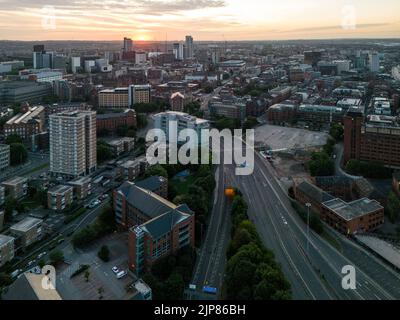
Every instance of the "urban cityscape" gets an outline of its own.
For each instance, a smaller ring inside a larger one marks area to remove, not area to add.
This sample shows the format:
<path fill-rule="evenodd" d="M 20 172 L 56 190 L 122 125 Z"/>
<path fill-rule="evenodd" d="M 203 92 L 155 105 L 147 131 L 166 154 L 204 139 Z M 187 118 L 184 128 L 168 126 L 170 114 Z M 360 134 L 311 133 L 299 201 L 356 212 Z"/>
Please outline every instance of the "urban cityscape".
<path fill-rule="evenodd" d="M 399 27 L 389 19 L 399 6 L 396 1 L 384 0 L 388 6 L 376 16 L 388 20 L 387 25 L 369 19 L 374 6 L 354 0 L 337 14 L 342 26 L 295 26 L 302 19 L 293 19 L 293 28 L 279 30 L 282 13 L 277 14 L 277 23 L 269 15 L 264 18 L 277 26 L 276 31 L 261 24 L 262 17 L 255 13 L 253 25 L 248 25 L 248 10 L 241 26 L 222 19 L 212 22 L 213 15 L 225 9 L 234 17 L 234 1 L 154 1 L 152 5 L 141 1 L 124 1 L 128 16 L 136 3 L 142 15 L 155 16 L 130 32 L 122 24 L 123 13 L 110 10 L 110 20 L 119 21 L 121 30 L 111 22 L 109 31 L 104 23 L 104 39 L 94 26 L 92 31 L 79 15 L 82 28 L 70 29 L 68 12 L 60 19 L 56 2 L 45 8 L 46 14 L 30 15 L 37 8 L 35 4 L 21 12 L 27 15 L 27 27 L 37 19 L 40 31 L 32 27 L 23 36 L 8 16 L 0 26 L 0 296 L 2 300 L 252 301 L 258 300 L 400 300 L 400 40 Z M 196 142 L 196 161 L 206 149 L 208 163 L 172 163 L 173 136 L 185 135 L 179 145 L 189 144 L 188 129 L 198 133 L 205 129 L 221 135 L 217 151 Z M 148 154 L 154 140 L 148 138 L 153 130 L 164 132 L 168 138 L 162 149 L 168 153 L 168 162 L 154 164 Z M 255 161 L 228 159 L 233 143 L 253 152 Z M 0 4 L 0 17 L 14 11 L 6 0 Z M 142 31 L 157 19 L 161 19 L 158 32 Z M 323 4 L 314 8 L 304 4 L 305 15 L 326 9 Z M 239 311 L 232 305 L 216 314 L 232 314 Z M 361 22 L 351 19 L 353 1 Z M 238 169 L 250 168 L 249 174 L 238 175 Z M 201 14 L 202 10 L 210 10 L 209 21 Z M 180 13 L 175 23 L 167 19 Z M 253 141 L 246 140 L 246 133 L 252 133 Z M 329 24 L 334 13 L 329 13 L 326 18 Z M 76 11 L 85 9 L 76 3 Z"/>

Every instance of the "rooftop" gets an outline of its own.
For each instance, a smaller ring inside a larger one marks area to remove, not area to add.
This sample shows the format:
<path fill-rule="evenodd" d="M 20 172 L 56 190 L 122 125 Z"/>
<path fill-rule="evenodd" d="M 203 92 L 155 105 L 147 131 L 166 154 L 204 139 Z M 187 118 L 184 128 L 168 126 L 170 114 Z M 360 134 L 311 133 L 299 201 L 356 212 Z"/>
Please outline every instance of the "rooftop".
<path fill-rule="evenodd" d="M 171 210 L 157 217 L 156 217 L 142 225 L 141 224 L 141 229 L 151 235 L 153 239 L 158 239 L 163 236 L 170 232 L 174 226 L 189 218 L 193 213 L 188 207 L 187 205 L 181 205 L 172 210 Z"/>
<path fill-rule="evenodd" d="M 163 177 L 159 176 L 153 176 L 138 182 L 137 181 L 136 185 L 141 188 L 152 191 L 153 192 L 157 190 L 161 187 L 163 183 L 167 181 L 167 179 Z"/>
<path fill-rule="evenodd" d="M 334 199 L 323 203 L 323 205 L 344 219 L 349 221 L 367 214 L 375 212 L 384 208 L 375 200 L 364 198 L 348 203 L 340 199 Z"/>
<path fill-rule="evenodd" d="M 21 221 L 13 225 L 12 225 L 10 229 L 13 230 L 21 232 L 26 232 L 28 231 L 39 224 L 43 222 L 41 221 L 43 220 L 31 217 L 27 217 Z"/>
<path fill-rule="evenodd" d="M 22 183 L 27 183 L 28 179 L 24 177 L 20 177 L 16 176 L 18 177 L 13 177 L 7 180 L 2 182 L 2 184 L 11 185 L 16 185 Z"/>
<path fill-rule="evenodd" d="M 14 238 L 12 237 L 1 234 L 0 235 L 0 247 L 1 247 L 11 241 L 14 241 Z"/>
<path fill-rule="evenodd" d="M 118 192 L 126 196 L 126 201 L 133 207 L 137 209 L 142 212 L 150 218 L 155 218 L 178 207 L 174 204 L 154 193 L 148 190 L 141 188 L 130 182 L 125 182 L 118 190 Z"/>
<path fill-rule="evenodd" d="M 54 187 L 48 191 L 51 194 L 64 194 L 66 192 L 73 191 L 73 190 L 72 186 L 63 185 L 59 185 Z"/>
<path fill-rule="evenodd" d="M 25 273 L 15 281 L 8 289 L 3 298 L 6 300 L 63 300 L 59 294 L 56 289 L 50 289 L 48 290 L 44 289 L 42 284 L 43 276 L 41 275 L 30 273 Z"/>
<path fill-rule="evenodd" d="M 309 198 L 314 200 L 318 202 L 319 203 L 321 203 L 332 200 L 335 198 L 333 196 L 314 185 L 306 181 L 304 181 L 298 185 L 297 189 L 299 189 L 302 193 L 306 194 Z"/>
<path fill-rule="evenodd" d="M 34 120 L 34 118 L 38 116 L 42 112 L 44 111 L 44 107 L 42 106 L 37 106 L 30 108 L 30 110 L 28 112 L 24 113 L 20 113 L 16 115 L 6 122 L 7 125 L 18 124 L 22 123 L 26 124 L 29 121 Z"/>

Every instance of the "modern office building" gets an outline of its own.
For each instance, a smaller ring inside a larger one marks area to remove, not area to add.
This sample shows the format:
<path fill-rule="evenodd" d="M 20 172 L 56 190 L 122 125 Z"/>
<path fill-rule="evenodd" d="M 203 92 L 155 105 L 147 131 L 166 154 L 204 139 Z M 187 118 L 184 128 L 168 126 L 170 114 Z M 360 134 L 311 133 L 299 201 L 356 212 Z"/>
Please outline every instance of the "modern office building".
<path fill-rule="evenodd" d="M 79 57 L 71 57 L 71 62 L 70 64 L 71 68 L 71 72 L 75 74 L 76 73 L 81 69 L 81 58 Z"/>
<path fill-rule="evenodd" d="M 19 238 L 20 244 L 23 248 L 25 248 L 37 241 L 42 237 L 43 233 L 43 227 L 42 229 L 43 220 L 31 217 L 28 217 L 10 227 L 10 232 L 14 237 Z"/>
<path fill-rule="evenodd" d="M 16 176 L 18 177 L 14 177 L 2 182 L 1 186 L 5 188 L 5 192 L 6 196 L 9 196 L 15 199 L 19 199 L 24 197 L 27 195 L 28 187 L 28 179 L 24 177 L 20 177 Z"/>
<path fill-rule="evenodd" d="M 100 91 L 98 95 L 98 102 L 99 108 L 121 109 L 126 108 L 131 108 L 137 103 L 149 103 L 151 100 L 151 85 L 131 85 L 128 87 L 118 88 L 112 89 L 108 89 Z"/>
<path fill-rule="evenodd" d="M 65 209 L 70 205 L 72 204 L 73 200 L 73 186 L 59 185 L 53 188 L 49 189 L 47 193 L 47 203 L 48 209 L 59 211 L 61 211 Z"/>
<path fill-rule="evenodd" d="M 45 82 L 46 83 L 41 83 L 30 81 L 0 81 L 0 105 L 13 105 L 18 104 L 23 102 L 27 102 L 32 103 L 41 102 L 43 98 L 52 94 L 52 84 Z"/>
<path fill-rule="evenodd" d="M 9 167 L 10 165 L 10 146 L 5 144 L 0 144 L 0 171 L 5 169 Z"/>
<path fill-rule="evenodd" d="M 24 67 L 24 61 L 19 61 L 15 60 L 13 61 L 8 61 L 0 62 L 0 74 L 4 73 L 8 73 L 14 70 L 16 70 Z"/>
<path fill-rule="evenodd" d="M 236 119 L 240 121 L 244 121 L 246 117 L 246 103 L 237 99 L 221 99 L 219 100 L 211 100 L 209 103 L 209 111 L 211 116 L 220 116 L 232 119 Z"/>
<path fill-rule="evenodd" d="M 136 51 L 135 54 L 135 63 L 138 64 L 145 64 L 147 61 L 147 53 L 142 51 Z"/>
<path fill-rule="evenodd" d="M 92 111 L 72 111 L 50 115 L 49 120 L 50 150 L 50 172 L 54 175 L 61 176 L 72 179 L 89 174 L 95 171 L 97 166 L 96 143 L 96 112 Z"/>
<path fill-rule="evenodd" d="M 185 205 L 177 206 L 156 194 L 148 190 L 141 188 L 130 182 L 126 182 L 118 189 L 114 191 L 114 209 L 117 223 L 124 229 L 129 229 L 129 268 L 138 274 L 150 268 L 155 262 L 164 257 L 177 252 L 181 248 L 188 246 L 194 247 L 195 235 L 195 214 Z"/>
<path fill-rule="evenodd" d="M 50 68 L 51 69 L 53 68 L 54 60 L 54 52 L 48 52 L 44 50 L 44 46 L 42 45 L 35 45 L 33 51 L 33 68 L 36 69 Z"/>
<path fill-rule="evenodd" d="M 192 59 L 194 56 L 194 48 L 193 37 L 189 35 L 185 37 L 185 58 L 188 59 Z"/>
<path fill-rule="evenodd" d="M 184 52 L 185 48 L 183 43 L 180 43 L 178 42 L 173 44 L 173 50 L 175 57 L 176 60 L 183 60 L 185 55 L 184 56 Z"/>
<path fill-rule="evenodd" d="M 38 106 L 32 107 L 26 106 L 21 112 L 13 117 L 4 124 L 3 132 L 6 138 L 10 135 L 18 135 L 25 140 L 30 139 L 33 135 L 41 133 L 44 130 L 45 118 L 44 106 Z"/>
<path fill-rule="evenodd" d="M 135 104 L 140 103 L 150 103 L 151 99 L 151 85 L 147 84 L 143 85 L 133 85 L 129 86 L 129 91 L 128 93 L 129 95 L 128 99 L 129 103 L 129 107 L 133 107 Z"/>
<path fill-rule="evenodd" d="M 191 129 L 195 130 L 200 140 L 201 138 L 201 130 L 210 128 L 210 122 L 207 120 L 195 117 L 185 113 L 179 112 L 168 111 L 166 112 L 160 113 L 153 116 L 154 120 L 154 128 L 162 130 L 166 135 L 167 141 L 170 134 L 170 122 L 176 122 L 177 128 L 177 132 L 171 132 L 171 134 L 178 136 L 181 131 L 185 129 Z"/>
<path fill-rule="evenodd" d="M 368 63 L 369 71 L 373 73 L 379 73 L 380 69 L 380 61 L 379 54 L 376 52 L 370 52 L 368 56 Z"/>
<path fill-rule="evenodd" d="M 3 267 L 7 262 L 11 261 L 14 257 L 14 249 L 15 251 L 14 244 L 14 237 L 7 236 L 2 234 L 0 234 L 0 267 Z"/>
<path fill-rule="evenodd" d="M 123 44 L 123 52 L 132 52 L 133 50 L 133 42 L 131 38 L 124 37 Z"/>
<path fill-rule="evenodd" d="M 53 81 L 60 80 L 63 78 L 64 71 L 60 70 L 46 69 L 34 70 L 36 69 L 27 69 L 19 72 L 20 78 L 22 80 L 26 80 L 38 82 L 45 82 L 52 83 Z"/>
<path fill-rule="evenodd" d="M 109 89 L 103 90 L 98 93 L 98 104 L 99 108 L 110 109 L 124 109 L 129 107 L 129 101 L 128 88 L 124 87 L 126 88 L 121 88 Z"/>

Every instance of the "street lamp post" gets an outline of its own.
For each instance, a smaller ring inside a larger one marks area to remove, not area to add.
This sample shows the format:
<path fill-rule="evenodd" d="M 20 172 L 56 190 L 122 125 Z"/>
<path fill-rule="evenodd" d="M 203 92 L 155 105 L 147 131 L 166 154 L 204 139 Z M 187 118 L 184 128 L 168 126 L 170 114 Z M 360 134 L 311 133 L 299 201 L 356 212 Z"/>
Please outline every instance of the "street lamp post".
<path fill-rule="evenodd" d="M 306 203 L 307 211 L 307 254 L 309 255 L 309 236 L 310 220 L 310 211 L 311 203 Z"/>

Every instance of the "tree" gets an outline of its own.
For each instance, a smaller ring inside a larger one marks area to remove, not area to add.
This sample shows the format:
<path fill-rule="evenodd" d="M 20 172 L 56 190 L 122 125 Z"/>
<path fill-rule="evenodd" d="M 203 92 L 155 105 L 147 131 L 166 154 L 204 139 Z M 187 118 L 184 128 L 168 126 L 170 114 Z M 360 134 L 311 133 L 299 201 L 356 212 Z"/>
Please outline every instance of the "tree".
<path fill-rule="evenodd" d="M 28 157 L 28 154 L 25 146 L 21 143 L 14 143 L 10 144 L 10 164 L 13 166 L 19 165 L 25 163 Z"/>
<path fill-rule="evenodd" d="M 100 249 L 98 253 L 98 256 L 102 261 L 107 262 L 110 260 L 110 256 L 109 258 L 110 252 L 108 246 L 104 245 L 100 248 Z"/>
<path fill-rule="evenodd" d="M 104 289 L 105 288 L 101 287 L 100 288 L 99 287 L 97 291 L 99 295 L 99 300 L 102 300 L 103 298 Z"/>
<path fill-rule="evenodd" d="M 146 178 L 153 176 L 160 176 L 166 178 L 168 178 L 168 174 L 165 168 L 162 167 L 164 166 L 159 165 L 155 165 L 151 167 L 147 170 L 147 171 L 145 175 L 145 179 Z"/>
<path fill-rule="evenodd" d="M 144 114 L 138 114 L 137 117 L 137 125 L 139 129 L 144 128 L 148 125 L 148 121 L 146 115 Z"/>
<path fill-rule="evenodd" d="M 5 143 L 9 145 L 16 143 L 23 143 L 23 139 L 18 135 L 16 134 L 12 134 L 10 135 L 6 138 Z"/>
<path fill-rule="evenodd" d="M 166 298 L 169 300 L 180 300 L 183 298 L 183 294 L 185 286 L 184 280 L 183 279 L 181 275 L 177 273 L 172 273 L 165 283 L 165 290 Z"/>
<path fill-rule="evenodd" d="M 84 277 L 86 282 L 89 282 L 90 274 L 90 272 L 88 268 L 86 271 L 85 269 Z"/>
<path fill-rule="evenodd" d="M 17 203 L 16 199 L 15 199 L 10 196 L 8 196 L 5 200 L 4 208 L 5 214 L 4 212 L 4 217 L 5 223 L 12 221 L 13 213 L 17 205 Z"/>
<path fill-rule="evenodd" d="M 311 175 L 315 177 L 316 176 L 332 176 L 334 173 L 334 163 L 327 153 L 323 152 L 316 152 L 312 154 L 312 156 L 311 160 L 308 165 Z"/>
<path fill-rule="evenodd" d="M 113 159 L 114 155 L 113 154 L 112 148 L 103 141 L 101 140 L 100 139 L 97 143 L 97 158 L 100 163 Z"/>
<path fill-rule="evenodd" d="M 337 141 L 342 141 L 344 136 L 344 129 L 342 125 L 337 123 L 333 123 L 330 129 L 330 135 Z"/>
<path fill-rule="evenodd" d="M 64 255 L 62 251 L 60 250 L 55 250 L 50 253 L 50 260 L 51 264 L 55 266 L 64 261 Z"/>
<path fill-rule="evenodd" d="M 400 200 L 397 195 L 393 192 L 389 192 L 391 193 L 388 195 L 387 201 L 386 212 L 390 222 L 395 223 L 398 218 L 399 218 L 400 210 Z"/>
<path fill-rule="evenodd" d="M 43 259 L 42 259 L 38 261 L 38 265 L 41 269 L 42 268 L 46 265 L 46 261 Z"/>

